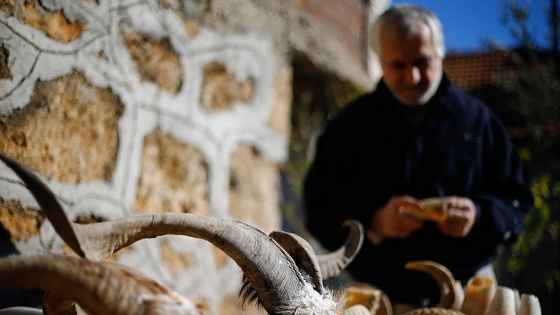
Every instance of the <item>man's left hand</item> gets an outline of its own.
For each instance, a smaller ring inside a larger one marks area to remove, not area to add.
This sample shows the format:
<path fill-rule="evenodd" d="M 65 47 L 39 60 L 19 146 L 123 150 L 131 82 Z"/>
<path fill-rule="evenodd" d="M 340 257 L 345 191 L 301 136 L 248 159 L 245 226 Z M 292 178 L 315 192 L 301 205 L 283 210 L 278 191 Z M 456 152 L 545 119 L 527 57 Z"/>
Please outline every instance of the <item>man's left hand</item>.
<path fill-rule="evenodd" d="M 475 221 L 477 212 L 476 207 L 471 199 L 465 197 L 453 196 L 448 196 L 445 201 L 445 206 L 447 209 L 447 213 L 446 220 L 439 224 L 439 228 L 444 235 L 460 238 L 465 236 L 469 233 L 473 226 Z"/>

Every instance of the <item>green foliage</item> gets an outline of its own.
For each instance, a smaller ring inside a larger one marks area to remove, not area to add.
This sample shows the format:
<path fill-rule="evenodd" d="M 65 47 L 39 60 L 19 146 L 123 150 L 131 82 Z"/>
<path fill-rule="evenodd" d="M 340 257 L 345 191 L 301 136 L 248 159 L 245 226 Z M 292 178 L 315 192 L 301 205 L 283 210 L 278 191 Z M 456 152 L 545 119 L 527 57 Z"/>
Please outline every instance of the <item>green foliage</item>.
<path fill-rule="evenodd" d="M 513 52 L 513 59 L 517 60 L 516 73 L 509 78 L 505 77 L 501 78 L 501 87 L 509 96 L 511 106 L 526 118 L 526 126 L 528 134 L 545 149 L 551 144 L 550 141 L 556 141 L 557 134 L 552 134 L 558 131 L 552 128 L 558 128 L 558 122 L 560 122 L 560 77 L 556 69 L 556 61 L 552 59 L 551 55 L 537 52 L 532 50 L 527 50 L 519 52 Z M 520 73 L 517 69 L 522 69 Z"/>
<path fill-rule="evenodd" d="M 531 1 L 526 0 L 522 3 L 515 0 L 503 1 L 502 23 L 513 23 L 511 29 L 513 37 L 520 40 L 521 48 L 510 52 L 511 59 L 515 64 L 510 72 L 497 79 L 497 86 L 506 93 L 509 105 L 524 117 L 526 137 L 524 144 L 519 150 L 520 155 L 524 160 L 532 173 L 531 188 L 535 200 L 534 209 L 525 217 L 524 230 L 519 240 L 512 246 L 504 250 L 499 261 L 514 277 L 526 271 L 531 257 L 545 241 L 559 243 L 560 219 L 560 64 L 557 42 L 552 40 L 548 48 L 537 48 L 534 44 L 535 34 L 531 34 L 528 22 Z M 555 266 L 540 269 L 535 273 L 551 292 L 560 285 L 560 270 Z M 552 17 L 549 20 L 550 39 L 558 38 L 558 20 Z M 552 0 L 552 5 L 557 6 L 557 2 Z"/>
<path fill-rule="evenodd" d="M 546 278 L 545 276 L 544 283 L 549 291 L 551 292 L 555 290 L 556 285 L 560 284 L 560 270 L 552 270 Z"/>
<path fill-rule="evenodd" d="M 510 27 L 510 32 L 513 38 L 518 39 L 522 44 L 532 46 L 535 42 L 534 35 L 530 31 L 528 23 L 530 15 L 530 8 L 531 2 L 530 0 L 526 0 L 522 2 L 515 0 L 502 0 L 503 9 L 500 13 L 499 17 L 501 22 L 505 24 L 513 23 Z"/>
<path fill-rule="evenodd" d="M 506 261 L 507 269 L 514 275 L 519 274 L 525 267 L 525 261 L 532 251 L 536 249 L 543 239 L 547 237 L 557 242 L 560 228 L 560 224 L 558 210 L 558 205 L 560 202 L 560 181 L 553 179 L 551 175 L 546 173 L 536 177 L 531 184 L 532 193 L 535 199 L 534 209 L 525 217 L 524 224 L 524 230 L 518 242 L 514 244 L 509 252 Z M 552 270 L 549 275 L 545 275 L 545 281 L 550 281 L 560 274 L 560 270 Z"/>

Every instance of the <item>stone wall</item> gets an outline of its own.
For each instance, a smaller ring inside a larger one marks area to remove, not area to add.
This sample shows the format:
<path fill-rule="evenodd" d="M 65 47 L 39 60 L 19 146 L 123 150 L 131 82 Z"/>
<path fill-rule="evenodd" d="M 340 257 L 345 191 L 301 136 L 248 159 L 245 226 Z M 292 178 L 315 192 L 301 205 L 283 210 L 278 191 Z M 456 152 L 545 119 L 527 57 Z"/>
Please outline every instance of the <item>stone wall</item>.
<path fill-rule="evenodd" d="M 237 219 L 258 227 L 267 233 L 280 227 L 278 166 L 286 161 L 291 95 L 291 72 L 287 43 L 282 38 L 287 26 L 251 0 L 129 0 L 111 1 L 13 0 L 0 3 L 0 150 L 30 167 L 45 180 L 59 198 L 72 221 L 81 222 L 108 220 L 137 214 L 174 211 Z M 197 302 L 207 303 L 214 314 L 240 313 L 236 298 L 241 272 L 234 262 L 209 243 L 186 237 L 162 237 L 139 242 L 111 258 L 141 271 Z M 12 172 L 2 164 L 0 168 L 0 223 L 19 254 L 44 252 L 61 253 L 68 251 L 38 209 L 38 205 Z"/>

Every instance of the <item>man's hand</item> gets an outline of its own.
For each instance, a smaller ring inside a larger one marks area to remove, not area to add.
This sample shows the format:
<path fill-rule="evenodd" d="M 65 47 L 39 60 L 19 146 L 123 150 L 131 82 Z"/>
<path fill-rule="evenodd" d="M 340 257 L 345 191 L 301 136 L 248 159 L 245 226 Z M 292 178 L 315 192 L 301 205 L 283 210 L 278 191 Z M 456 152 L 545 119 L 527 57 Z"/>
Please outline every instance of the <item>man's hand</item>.
<path fill-rule="evenodd" d="M 423 226 L 424 222 L 406 213 L 413 207 L 420 208 L 420 201 L 414 197 L 408 196 L 394 196 L 385 205 L 374 213 L 372 220 L 371 229 L 373 233 L 380 237 L 399 238 L 407 238 L 410 234 Z"/>
<path fill-rule="evenodd" d="M 444 221 L 438 225 L 443 235 L 460 238 L 466 236 L 471 230 L 475 221 L 477 212 L 476 207 L 471 199 L 464 197 L 454 196 L 446 197 L 445 204 L 447 217 Z"/>

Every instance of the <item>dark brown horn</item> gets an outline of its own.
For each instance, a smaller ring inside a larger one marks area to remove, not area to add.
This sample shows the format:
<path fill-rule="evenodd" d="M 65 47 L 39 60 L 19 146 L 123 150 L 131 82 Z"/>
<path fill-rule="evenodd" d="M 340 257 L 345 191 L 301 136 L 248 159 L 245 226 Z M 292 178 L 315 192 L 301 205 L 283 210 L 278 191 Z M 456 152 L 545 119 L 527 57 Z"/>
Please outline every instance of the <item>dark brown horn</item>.
<path fill-rule="evenodd" d="M 24 183 L 35 198 L 45 215 L 52 224 L 56 232 L 73 251 L 78 255 L 82 257 L 86 257 L 83 249 L 81 248 L 79 239 L 75 232 L 62 207 L 53 192 L 30 170 L 6 155 L 0 152 L 0 158 L 7 166 L 13 170 Z"/>
<path fill-rule="evenodd" d="M 59 294 L 78 303 L 92 315 L 135 315 L 139 314 L 160 315 L 168 314 L 201 315 L 193 303 L 146 277 L 132 270 L 121 265 L 104 262 L 95 262 L 76 257 L 53 255 L 38 255 L 34 256 L 12 256 L 0 260 L 0 286 L 5 287 L 17 286 L 21 287 L 38 288 Z"/>
<path fill-rule="evenodd" d="M 42 308 L 45 314 L 68 315 L 77 315 L 76 305 L 75 301 L 71 300 L 66 296 L 62 295 L 58 292 L 47 291 L 43 297 L 43 303 Z"/>

